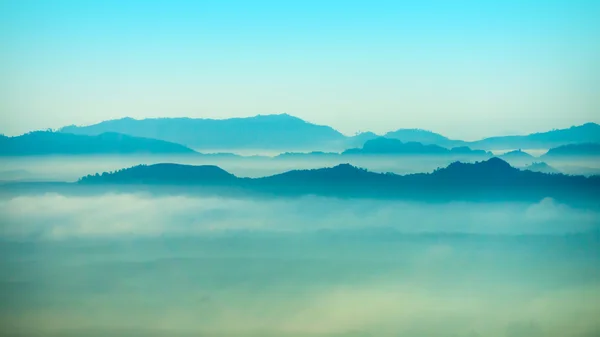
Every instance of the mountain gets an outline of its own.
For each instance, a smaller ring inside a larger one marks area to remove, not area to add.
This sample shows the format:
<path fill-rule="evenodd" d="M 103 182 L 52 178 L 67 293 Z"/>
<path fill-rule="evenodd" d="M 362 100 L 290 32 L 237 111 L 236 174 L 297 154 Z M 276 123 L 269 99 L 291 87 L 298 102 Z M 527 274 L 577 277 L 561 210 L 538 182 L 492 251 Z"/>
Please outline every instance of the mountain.
<path fill-rule="evenodd" d="M 469 142 L 469 146 L 473 148 L 492 150 L 497 150 L 521 148 L 530 149 L 544 149 L 574 143 L 600 143 L 600 125 L 593 123 L 588 123 L 578 126 L 574 126 L 567 129 L 561 129 L 521 136 L 512 136 L 492 137 L 473 142 Z"/>
<path fill-rule="evenodd" d="M 195 149 L 218 150 L 229 149 L 323 149 L 335 147 L 342 148 L 346 137 L 331 127 L 312 124 L 287 114 L 279 115 L 261 115 L 245 118 L 217 119 L 165 118 L 137 120 L 130 118 L 111 120 L 88 126 L 68 126 L 59 130 L 63 133 L 68 133 L 90 135 L 96 135 L 106 132 L 116 132 L 133 136 L 158 139 L 183 144 Z"/>
<path fill-rule="evenodd" d="M 550 149 L 543 157 L 561 158 L 562 157 L 575 157 L 600 156 L 600 143 L 582 143 L 578 144 L 571 144 L 565 145 Z"/>
<path fill-rule="evenodd" d="M 466 144 L 464 141 L 447 139 L 449 138 L 441 135 L 430 131 L 419 129 L 397 129 L 399 130 L 388 132 L 383 136 L 387 138 L 397 139 L 403 142 L 416 142 L 427 145 L 436 145 L 448 148 L 460 146 L 465 146 Z"/>
<path fill-rule="evenodd" d="M 416 142 L 403 142 L 397 139 L 383 137 L 379 137 L 368 141 L 360 148 L 349 149 L 343 152 L 344 155 L 466 155 L 489 156 L 490 154 L 482 150 L 472 150 L 467 147 L 457 147 L 452 149 L 448 149 L 437 145 L 428 145 Z"/>
<path fill-rule="evenodd" d="M 418 129 L 401 129 L 386 133 L 384 137 L 397 139 L 406 142 L 417 142 L 428 145 L 436 145 L 448 148 L 462 146 L 467 146 L 472 149 L 493 150 L 522 149 L 544 149 L 574 143 L 600 143 L 600 125 L 593 123 L 588 123 L 564 129 L 559 129 L 526 135 L 505 136 L 501 136 L 485 138 L 481 140 L 468 142 L 460 140 L 453 140 L 439 134 L 429 131 Z"/>
<path fill-rule="evenodd" d="M 108 154 L 195 154 L 195 151 L 182 145 L 164 141 L 152 139 L 133 137 L 116 133 L 104 133 L 94 136 L 79 135 L 46 131 L 37 131 L 18 136 L 12 137 L 0 136 L 0 156 L 48 155 L 54 154 L 69 155 Z"/>
<path fill-rule="evenodd" d="M 399 175 L 388 173 L 375 173 L 347 164 L 341 164 L 334 167 L 309 170 L 296 170 L 261 178 L 238 178 L 214 166 L 194 166 L 167 164 L 134 167 L 116 172 L 92 175 L 82 178 L 79 183 L 83 185 L 136 185 L 140 184 L 161 185 L 178 185 L 185 189 L 190 186 L 233 187 L 250 192 L 267 193 L 277 195 L 303 195 L 312 194 L 342 197 L 394 198 L 407 199 L 438 200 L 502 200 L 539 199 L 550 197 L 558 199 L 597 200 L 600 196 L 597 191 L 600 187 L 600 177 L 567 176 L 560 174 L 547 174 L 516 169 L 501 159 L 495 157 L 486 161 L 471 163 L 456 162 L 430 173 Z"/>
<path fill-rule="evenodd" d="M 197 166 L 162 163 L 164 164 L 145 165 L 141 165 L 113 172 L 86 176 L 81 179 L 81 183 L 98 183 L 96 182 L 116 184 L 122 183 L 127 184 L 222 184 L 233 183 L 238 178 L 222 169 L 216 166 L 208 165 Z"/>
<path fill-rule="evenodd" d="M 560 171 L 551 166 L 544 162 L 536 162 L 521 169 L 535 172 L 539 172 L 549 174 L 557 174 L 561 173 Z"/>
<path fill-rule="evenodd" d="M 130 118 L 111 120 L 88 126 L 68 126 L 61 128 L 58 132 L 87 135 L 97 135 L 107 132 L 112 132 L 179 143 L 195 149 L 214 150 L 226 150 L 241 149 L 337 151 L 346 148 L 358 148 L 368 141 L 380 137 L 373 132 L 365 132 L 348 137 L 330 127 L 313 124 L 287 114 L 259 115 L 253 117 L 224 119 L 158 118 L 137 120 Z M 418 129 L 400 129 L 386 133 L 383 137 L 400 140 L 405 143 L 416 142 L 425 145 L 435 145 L 447 148 L 462 147 L 468 146 L 472 149 L 494 150 L 550 148 L 571 143 L 600 142 L 600 125 L 593 123 L 587 123 L 579 126 L 527 135 L 491 137 L 472 142 L 453 140 L 434 132 Z"/>
<path fill-rule="evenodd" d="M 372 132 L 362 132 L 354 136 L 348 137 L 345 143 L 346 147 L 362 147 L 367 141 L 378 138 L 380 136 Z"/>
<path fill-rule="evenodd" d="M 525 152 L 520 149 L 516 150 L 510 151 L 501 155 L 500 158 L 507 160 L 513 159 L 517 159 L 530 160 L 535 158 L 535 157 L 526 152 Z"/>

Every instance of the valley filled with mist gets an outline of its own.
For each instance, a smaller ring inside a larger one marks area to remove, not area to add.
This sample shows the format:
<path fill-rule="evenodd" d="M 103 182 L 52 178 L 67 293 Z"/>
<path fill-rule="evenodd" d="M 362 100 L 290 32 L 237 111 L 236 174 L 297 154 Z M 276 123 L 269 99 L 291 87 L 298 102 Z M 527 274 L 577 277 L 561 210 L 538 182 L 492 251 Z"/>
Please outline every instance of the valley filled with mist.
<path fill-rule="evenodd" d="M 399 131 L 383 137 L 369 135 L 343 140 L 346 147 L 333 152 L 279 148 L 250 149 L 241 147 L 223 152 L 192 149 L 183 144 L 116 133 L 83 135 L 47 131 L 0 139 L 0 252 L 0 337 L 95 336 L 267 336 L 546 337 L 591 337 L 600 334 L 600 229 L 600 154 L 587 126 L 549 132 L 556 148 L 522 150 L 529 137 L 504 140 L 517 148 L 491 151 L 464 146 L 460 142 L 418 131 Z M 573 137 L 583 137 L 584 143 L 572 143 Z M 405 135 L 420 139 L 388 138 Z"/>
<path fill-rule="evenodd" d="M 150 195 L 145 193 L 68 196 L 53 193 L 0 199 L 1 229 L 0 321 L 3 336 L 434 336 L 504 336 L 508 337 L 569 336 L 593 337 L 600 332 L 598 321 L 600 294 L 600 210 L 574 208 L 547 198 L 536 203 L 425 203 L 309 197 L 280 200 L 263 200 Z"/>

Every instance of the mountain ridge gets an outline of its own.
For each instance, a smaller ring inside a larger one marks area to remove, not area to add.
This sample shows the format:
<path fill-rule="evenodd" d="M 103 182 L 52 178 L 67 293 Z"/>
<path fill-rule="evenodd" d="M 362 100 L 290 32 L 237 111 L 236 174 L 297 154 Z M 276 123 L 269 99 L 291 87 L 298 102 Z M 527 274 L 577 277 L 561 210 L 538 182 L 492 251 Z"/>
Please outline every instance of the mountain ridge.
<path fill-rule="evenodd" d="M 455 162 L 432 172 L 402 175 L 390 173 L 376 173 L 347 164 L 342 164 L 326 168 L 307 170 L 294 170 L 259 178 L 243 178 L 237 177 L 215 166 L 198 166 L 171 164 L 175 166 L 138 166 L 109 173 L 84 176 L 79 180 L 78 185 L 133 185 L 140 184 L 163 185 L 177 185 L 183 188 L 206 187 L 236 188 L 241 190 L 284 195 L 325 195 L 351 197 L 399 198 L 403 199 L 428 198 L 450 200 L 468 198 L 512 200 L 512 199 L 552 197 L 557 198 L 590 198 L 594 200 L 600 198 L 597 191 L 600 187 L 600 177 L 569 176 L 561 174 L 548 174 L 517 169 L 501 159 L 495 157 L 490 159 L 474 163 Z M 199 174 L 203 177 L 196 177 L 192 174 Z"/>
<path fill-rule="evenodd" d="M 369 131 L 348 137 L 330 126 L 314 124 L 288 114 L 274 114 L 222 119 L 179 117 L 177 118 L 158 118 L 136 119 L 129 117 L 105 121 L 87 126 L 79 126 L 71 125 L 60 128 L 58 132 L 91 135 L 95 135 L 105 132 L 116 132 L 134 136 L 158 139 L 178 143 L 196 149 L 214 150 L 225 149 L 269 149 L 322 151 L 341 150 L 360 146 L 380 136 Z M 600 125 L 591 122 L 573 126 L 567 128 L 533 133 L 525 135 L 495 136 L 474 141 L 452 140 L 438 133 L 421 129 L 398 129 L 385 133 L 383 137 L 397 139 L 404 142 L 417 142 L 427 145 L 436 145 L 448 148 L 467 146 L 472 149 L 491 150 L 498 150 L 550 148 L 572 143 L 591 142 L 600 142 Z"/>
<path fill-rule="evenodd" d="M 196 149 L 253 149 L 292 149 L 296 148 L 300 149 L 341 146 L 346 137 L 338 131 L 328 126 L 319 125 L 307 122 L 299 118 L 286 114 L 260 115 L 252 117 L 242 117 L 226 119 L 192 118 L 161 118 L 141 119 L 125 118 L 117 120 L 110 120 L 84 127 L 70 126 L 61 128 L 58 132 L 93 135 L 110 131 L 141 137 L 160 139 L 181 144 Z"/>
<path fill-rule="evenodd" d="M 462 155 L 485 156 L 492 156 L 491 153 L 481 150 L 473 150 L 466 146 L 461 146 L 452 148 L 448 148 L 433 144 L 425 144 L 417 142 L 404 142 L 395 138 L 379 137 L 365 142 L 362 148 L 355 148 L 346 150 L 341 154 L 350 155 L 354 155 L 358 154 L 367 155 L 437 155 Z"/>
<path fill-rule="evenodd" d="M 11 137 L 0 136 L 0 156 L 54 155 L 113 154 L 198 154 L 193 150 L 180 144 L 149 138 L 137 137 L 111 132 L 106 132 L 95 136 L 79 135 L 47 131 L 34 131 L 23 135 Z"/>
<path fill-rule="evenodd" d="M 596 156 L 600 156 L 600 143 L 595 143 L 585 142 L 587 143 L 568 144 L 559 146 L 551 149 L 541 157 L 548 158 L 555 158 L 574 157 L 578 156 L 581 157 Z"/>

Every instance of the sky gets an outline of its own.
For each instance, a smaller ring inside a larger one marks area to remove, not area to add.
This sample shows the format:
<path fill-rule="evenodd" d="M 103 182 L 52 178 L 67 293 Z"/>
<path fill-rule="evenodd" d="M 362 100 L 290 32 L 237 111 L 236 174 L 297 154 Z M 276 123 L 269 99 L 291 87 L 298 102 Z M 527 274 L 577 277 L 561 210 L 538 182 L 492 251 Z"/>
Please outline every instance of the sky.
<path fill-rule="evenodd" d="M 416 1 L 122 1 L 0 0 L 0 133 L 15 135 L 36 129 L 57 128 L 70 124 L 87 125 L 114 118 L 181 117 L 224 118 L 287 113 L 314 123 L 329 125 L 348 135 L 364 130 L 381 133 L 400 128 L 419 128 L 436 131 L 452 138 L 471 140 L 493 135 L 520 134 L 600 121 L 600 0 Z"/>

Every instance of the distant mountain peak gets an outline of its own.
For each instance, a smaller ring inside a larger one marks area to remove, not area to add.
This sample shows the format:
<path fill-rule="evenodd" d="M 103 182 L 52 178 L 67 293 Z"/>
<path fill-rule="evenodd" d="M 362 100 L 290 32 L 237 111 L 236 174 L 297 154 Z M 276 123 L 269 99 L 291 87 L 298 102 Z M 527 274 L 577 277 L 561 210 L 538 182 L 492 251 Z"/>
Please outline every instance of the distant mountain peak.
<path fill-rule="evenodd" d="M 505 161 L 497 157 L 493 157 L 487 160 L 473 163 L 453 162 L 445 168 L 438 169 L 433 173 L 439 175 L 473 177 L 471 178 L 479 177 L 484 177 L 505 176 L 518 170 Z"/>
<path fill-rule="evenodd" d="M 570 144 L 559 146 L 555 148 L 550 149 L 543 157 L 550 157 L 554 156 L 558 157 L 563 156 L 563 157 L 572 156 L 600 156 L 600 143 L 580 143 Z"/>
<path fill-rule="evenodd" d="M 47 131 L 35 131 L 19 136 L 2 138 L 2 144 L 0 144 L 0 155 L 12 155 L 16 156 L 60 154 L 66 155 L 131 154 L 198 154 L 194 150 L 176 143 L 142 137 L 136 137 L 115 132 L 104 132 L 93 136 Z"/>
<path fill-rule="evenodd" d="M 96 124 L 82 127 L 72 126 L 63 127 L 60 131 L 66 133 L 89 135 L 96 135 L 106 132 L 116 132 L 138 137 L 158 139 L 181 144 L 197 149 L 207 149 L 211 150 L 248 148 L 253 149 L 283 149 L 287 150 L 302 149 L 324 150 L 338 147 L 346 139 L 344 135 L 330 127 L 311 123 L 285 113 L 247 117 L 220 119 L 198 118 L 150 118 L 138 120 L 127 118 L 106 121 Z"/>
<path fill-rule="evenodd" d="M 237 177 L 221 168 L 214 165 L 202 165 L 198 166 L 168 163 L 160 163 L 151 165 L 140 165 L 128 168 L 112 173 L 105 173 L 95 176 L 91 175 L 81 178 L 80 182 L 85 183 L 140 183 L 144 184 L 149 183 L 217 183 L 235 180 Z"/>
<path fill-rule="evenodd" d="M 507 162 L 497 157 L 493 157 L 489 159 L 475 164 L 473 165 L 481 165 L 489 167 L 491 167 L 512 168 L 512 166 Z"/>
<path fill-rule="evenodd" d="M 544 162 L 535 162 L 523 168 L 523 170 L 526 170 L 534 172 L 539 172 L 549 174 L 556 174 L 561 172 Z"/>
<path fill-rule="evenodd" d="M 280 113 L 278 114 L 258 114 L 254 116 L 248 117 L 241 117 L 244 118 L 258 118 L 256 117 L 265 118 L 270 118 L 293 119 L 302 120 L 301 118 L 291 115 L 287 113 Z"/>
<path fill-rule="evenodd" d="M 332 170 L 345 171 L 351 171 L 360 170 L 359 168 L 348 163 L 341 163 L 331 168 Z"/>
<path fill-rule="evenodd" d="M 573 126 L 570 128 L 584 127 L 588 128 L 593 127 L 591 128 L 596 128 L 600 127 L 600 125 L 596 123 L 592 122 L 588 122 L 578 126 Z"/>
<path fill-rule="evenodd" d="M 526 152 L 521 150 L 522 149 L 518 149 L 516 150 L 510 151 L 505 153 L 501 155 L 501 157 L 506 158 L 524 158 L 522 159 L 528 158 L 532 158 L 534 157 L 530 154 Z"/>
<path fill-rule="evenodd" d="M 439 134 L 432 131 L 423 129 L 415 128 L 403 128 L 392 131 L 391 131 L 386 134 L 386 136 L 390 137 L 406 135 L 412 135 L 431 136 L 436 138 L 440 138 L 447 139 L 447 138 Z"/>

